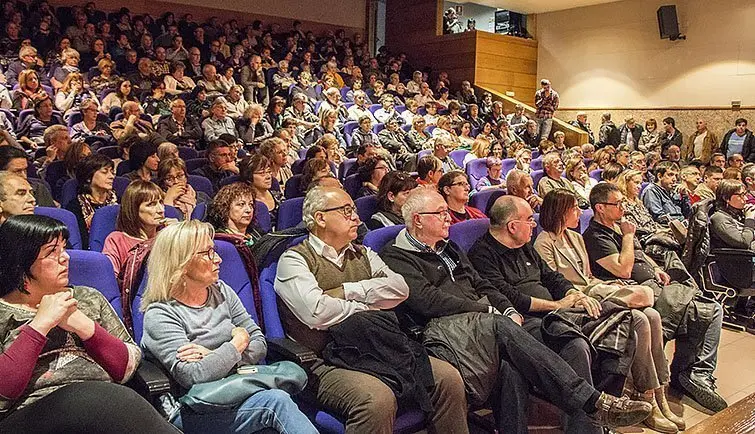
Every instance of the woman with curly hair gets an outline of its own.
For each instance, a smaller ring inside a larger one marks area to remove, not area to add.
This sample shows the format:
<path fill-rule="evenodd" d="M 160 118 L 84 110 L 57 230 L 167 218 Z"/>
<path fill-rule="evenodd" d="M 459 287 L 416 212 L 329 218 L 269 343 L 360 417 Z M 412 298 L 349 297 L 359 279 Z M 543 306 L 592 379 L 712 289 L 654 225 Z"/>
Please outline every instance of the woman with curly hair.
<path fill-rule="evenodd" d="M 255 214 L 255 190 L 250 184 L 242 182 L 236 182 L 224 186 L 220 189 L 209 206 L 206 220 L 215 228 L 216 234 L 228 234 L 244 241 L 246 245 L 250 246 L 263 235 L 262 230 L 257 225 Z"/>

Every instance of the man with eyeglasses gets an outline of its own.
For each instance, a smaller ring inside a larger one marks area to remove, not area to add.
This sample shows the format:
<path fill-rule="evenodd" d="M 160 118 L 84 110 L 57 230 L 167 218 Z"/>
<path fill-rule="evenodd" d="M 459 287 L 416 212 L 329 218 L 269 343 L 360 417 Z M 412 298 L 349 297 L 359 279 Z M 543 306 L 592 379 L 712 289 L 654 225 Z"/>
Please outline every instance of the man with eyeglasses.
<path fill-rule="evenodd" d="M 464 171 L 450 156 L 450 152 L 454 150 L 455 146 L 448 137 L 443 136 L 439 136 L 434 138 L 433 156 L 439 159 L 442 163 L 442 167 L 443 173 L 448 173 L 452 171 Z"/>
<path fill-rule="evenodd" d="M 403 278 L 387 267 L 377 254 L 368 248 L 354 243 L 360 221 L 353 201 L 342 189 L 331 187 L 315 187 L 306 194 L 303 207 L 303 219 L 309 232 L 309 237 L 283 254 L 279 260 L 274 287 L 280 299 L 281 317 L 286 334 L 320 354 L 327 344 L 333 329 L 363 313 L 392 309 L 407 298 L 409 289 Z M 335 411 L 345 419 L 346 432 L 392 433 L 397 409 L 396 398 L 392 389 L 373 375 L 339 367 L 326 363 L 313 370 L 312 375 L 317 379 L 308 386 L 319 404 Z M 434 386 L 428 391 L 434 410 L 429 417 L 430 423 L 443 432 L 467 433 L 466 402 L 462 383 L 457 371 L 445 362 L 430 357 Z"/>
<path fill-rule="evenodd" d="M 540 180 L 537 187 L 539 196 L 544 198 L 551 190 L 558 188 L 562 188 L 576 193 L 573 184 L 568 180 L 562 176 L 564 169 L 564 165 L 560 155 L 556 152 L 550 152 L 543 157 L 543 167 L 545 174 Z M 578 205 L 581 209 L 585 209 L 589 208 L 589 203 L 581 195 L 577 194 Z"/>
<path fill-rule="evenodd" d="M 715 412 L 726 409 L 727 403 L 716 391 L 714 372 L 716 365 L 723 316 L 721 306 L 713 300 L 703 298 L 701 293 L 694 285 L 680 264 L 674 269 L 677 280 L 673 279 L 669 274 L 644 252 L 635 234 L 636 228 L 634 224 L 624 220 L 623 195 L 616 185 L 608 183 L 598 183 L 590 192 L 590 200 L 594 216 L 583 236 L 590 263 L 590 268 L 595 277 L 605 280 L 622 279 L 653 288 L 656 300 L 654 307 L 661 315 L 666 340 L 676 339 L 674 359 L 671 364 L 671 385 L 683 391 L 708 410 Z M 680 261 L 669 261 L 670 265 Z"/>
<path fill-rule="evenodd" d="M 7 171 L 15 174 L 28 181 L 32 188 L 32 192 L 38 206 L 51 207 L 55 207 L 56 205 L 49 190 L 41 179 L 29 179 L 27 173 L 29 162 L 26 154 L 23 150 L 10 146 L 0 146 L 0 171 Z"/>
<path fill-rule="evenodd" d="M 18 77 L 22 71 L 29 69 L 37 71 L 41 71 L 45 63 L 38 57 L 38 53 L 36 48 L 32 46 L 24 46 L 20 48 L 18 55 L 18 59 L 13 61 L 8 65 L 8 69 L 5 75 L 6 77 L 8 89 L 12 88 L 18 84 Z M 49 79 L 46 74 L 39 74 L 40 82 L 42 84 L 49 85 Z"/>
<path fill-rule="evenodd" d="M 225 141 L 217 139 L 209 142 L 206 153 L 207 153 L 208 163 L 192 172 L 192 174 L 202 176 L 209 179 L 213 186 L 214 191 L 218 191 L 221 186 L 221 181 L 227 177 L 239 174 L 239 169 L 236 163 L 236 156 L 231 145 Z"/>
<path fill-rule="evenodd" d="M 157 123 L 157 132 L 171 142 L 182 146 L 186 146 L 194 148 L 202 138 L 203 132 L 197 120 L 191 117 L 187 117 L 187 107 L 185 102 L 181 98 L 177 98 L 170 103 L 171 112 L 171 116 L 165 116 Z"/>
<path fill-rule="evenodd" d="M 482 278 L 486 279 L 502 293 L 524 317 L 523 328 L 540 342 L 552 349 L 567 362 L 578 375 L 589 383 L 593 385 L 591 343 L 581 336 L 582 330 L 575 327 L 571 332 L 562 334 L 558 339 L 545 339 L 541 327 L 543 317 L 549 312 L 559 309 L 578 307 L 584 308 L 590 318 L 597 319 L 603 309 L 597 300 L 584 294 L 560 273 L 551 269 L 540 256 L 531 243 L 533 230 L 537 226 L 532 208 L 524 199 L 514 196 L 503 196 L 495 201 L 488 214 L 490 218 L 490 230 L 472 246 L 469 252 L 469 259 Z M 601 429 L 581 412 L 567 418 L 565 432 L 602 433 Z M 495 306 L 500 311 L 503 307 Z"/>
<path fill-rule="evenodd" d="M 447 240 L 451 219 L 449 208 L 440 193 L 417 189 L 410 193 L 401 210 L 407 227 L 399 233 L 392 245 L 387 246 L 380 255 L 388 266 L 403 276 L 411 289 L 408 298 L 395 309 L 402 324 L 409 328 L 422 328 L 423 342 L 430 352 L 456 365 L 465 380 L 468 399 L 472 406 L 481 405 L 492 398 L 495 417 L 500 432 L 515 433 L 527 432 L 529 389 L 535 387 L 556 405 L 570 415 L 587 415 L 599 423 L 614 426 L 632 425 L 644 419 L 650 412 L 650 404 L 616 398 L 597 391 L 556 354 L 539 342 L 522 327 L 523 318 L 502 291 L 476 271 L 470 260 L 456 244 Z M 515 225 L 531 228 L 535 221 L 526 218 Z"/>

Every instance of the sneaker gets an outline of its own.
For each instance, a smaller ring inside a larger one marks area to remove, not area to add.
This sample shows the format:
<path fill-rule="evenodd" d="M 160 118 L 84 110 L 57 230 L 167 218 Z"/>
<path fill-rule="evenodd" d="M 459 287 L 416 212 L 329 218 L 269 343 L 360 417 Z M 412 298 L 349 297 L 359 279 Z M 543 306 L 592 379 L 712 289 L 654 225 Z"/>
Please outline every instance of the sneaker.
<path fill-rule="evenodd" d="M 696 402 L 709 411 L 716 413 L 728 407 L 726 401 L 716 392 L 714 380 L 712 378 L 708 381 L 688 373 L 680 373 L 677 378 L 678 383 L 682 390 Z"/>
<path fill-rule="evenodd" d="M 637 424 L 645 420 L 652 413 L 652 405 L 646 402 L 631 400 L 627 397 L 618 398 L 602 392 L 596 404 L 597 412 L 588 415 L 600 424 L 609 427 L 623 427 Z"/>

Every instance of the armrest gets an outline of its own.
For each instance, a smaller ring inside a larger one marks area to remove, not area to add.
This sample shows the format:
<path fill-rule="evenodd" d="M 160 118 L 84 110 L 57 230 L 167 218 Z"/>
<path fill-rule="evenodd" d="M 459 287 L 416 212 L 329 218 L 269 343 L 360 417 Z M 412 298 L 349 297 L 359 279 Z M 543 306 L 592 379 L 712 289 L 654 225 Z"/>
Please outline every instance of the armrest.
<path fill-rule="evenodd" d="M 728 285 L 738 290 L 747 289 L 753 287 L 753 258 L 755 258 L 755 252 L 747 249 L 722 248 L 720 249 L 712 249 L 711 254 L 716 258 L 716 266 L 721 277 L 725 280 Z"/>
<path fill-rule="evenodd" d="M 750 258 L 755 257 L 755 251 L 747 249 L 722 248 L 721 248 L 711 249 L 711 254 L 715 256 L 733 256 L 745 258 Z"/>
<path fill-rule="evenodd" d="M 313 351 L 305 346 L 288 338 L 279 338 L 275 339 L 268 339 L 268 358 L 273 361 L 285 360 L 294 362 L 303 367 L 306 371 L 311 372 L 322 364 L 323 360 Z"/>
<path fill-rule="evenodd" d="M 161 368 L 153 362 L 143 359 L 140 364 L 132 379 L 128 381 L 128 386 L 144 397 L 151 401 L 151 398 L 167 393 L 171 391 L 171 386 L 169 378 Z"/>

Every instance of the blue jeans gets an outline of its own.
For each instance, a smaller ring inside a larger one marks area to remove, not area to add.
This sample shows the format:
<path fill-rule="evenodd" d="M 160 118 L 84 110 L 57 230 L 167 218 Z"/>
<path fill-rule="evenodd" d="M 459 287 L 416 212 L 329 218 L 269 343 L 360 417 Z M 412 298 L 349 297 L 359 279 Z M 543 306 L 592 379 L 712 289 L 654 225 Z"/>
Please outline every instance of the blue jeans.
<path fill-rule="evenodd" d="M 714 315 L 704 334 L 702 342 L 698 339 L 692 339 L 686 336 L 682 337 L 676 339 L 676 348 L 671 367 L 672 376 L 682 373 L 686 373 L 693 374 L 704 377 L 711 377 L 717 365 L 717 354 L 720 338 L 723 319 L 723 311 L 720 305 L 716 303 Z"/>
<path fill-rule="evenodd" d="M 182 408 L 178 417 L 172 423 L 185 433 L 251 433 L 263 430 L 272 430 L 281 433 L 317 433 L 316 429 L 305 415 L 298 408 L 288 393 L 280 390 L 269 390 L 255 393 L 236 409 L 211 413 L 196 413 L 188 408 Z"/>

